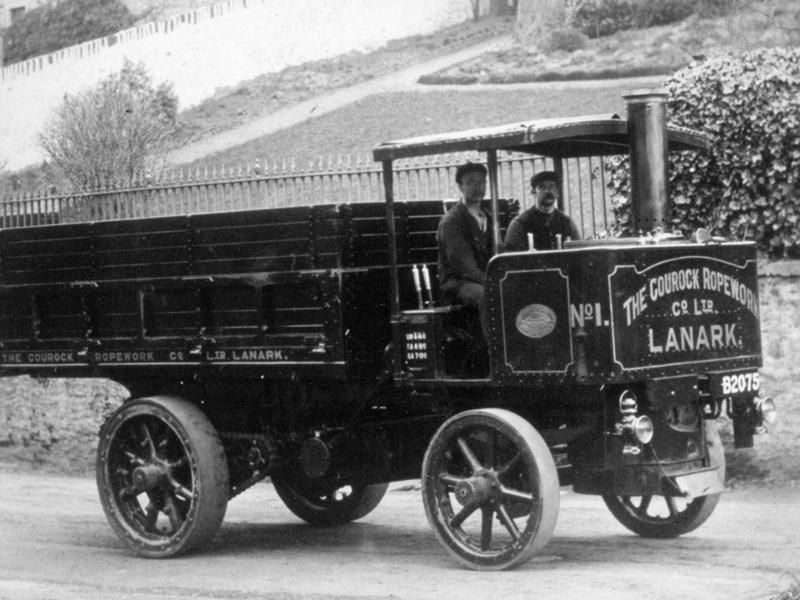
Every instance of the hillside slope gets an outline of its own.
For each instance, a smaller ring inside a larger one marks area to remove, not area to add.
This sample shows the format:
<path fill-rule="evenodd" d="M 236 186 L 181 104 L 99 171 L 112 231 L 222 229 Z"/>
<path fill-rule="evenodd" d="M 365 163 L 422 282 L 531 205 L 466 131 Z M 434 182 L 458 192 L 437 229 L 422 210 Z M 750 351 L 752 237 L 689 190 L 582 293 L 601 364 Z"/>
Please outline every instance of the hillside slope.
<path fill-rule="evenodd" d="M 116 44 L 79 59 L 58 61 L 28 75 L 4 76 L 1 89 L 3 109 L 0 113 L 0 161 L 6 161 L 8 169 L 19 169 L 44 159 L 35 137 L 65 94 L 74 94 L 121 68 L 124 58 L 144 62 L 155 82 L 172 82 L 182 107 L 193 107 L 219 89 L 265 73 L 277 72 L 288 66 L 354 51 L 369 51 L 394 39 L 432 32 L 467 19 L 471 15 L 470 4 L 461 0 L 405 0 L 401 3 L 364 0 L 343 0 L 333 3 L 322 0 L 306 0 L 301 3 L 272 2 L 268 0 L 249 0 L 244 7 L 198 23 L 178 23 L 173 31 L 163 31 L 121 44 Z"/>
<path fill-rule="evenodd" d="M 789 45 L 800 42 L 800 9 L 794 0 L 760 0 L 728 14 L 703 18 L 696 16 L 665 26 L 622 32 L 586 42 L 584 47 L 570 52 L 556 49 L 547 53 L 516 45 L 486 53 L 422 77 L 428 85 L 396 90 L 397 95 L 363 99 L 326 117 L 309 111 L 309 121 L 255 139 L 242 135 L 241 145 L 219 146 L 200 162 L 205 165 L 245 164 L 269 156 L 304 161 L 334 153 L 367 153 L 374 143 L 395 137 L 436 132 L 459 127 L 492 124 L 532 118 L 624 110 L 620 96 L 636 87 L 659 85 L 671 73 L 700 57 L 722 51 L 739 51 L 761 46 Z M 180 115 L 183 125 L 179 146 L 237 126 L 241 127 L 269 113 L 359 81 L 357 75 L 366 69 L 376 77 L 387 73 L 386 54 L 367 53 L 354 60 L 352 54 L 297 66 L 271 77 L 258 78 L 231 90 L 222 90 L 201 105 Z M 486 35 L 486 28 L 495 33 L 513 34 L 514 20 L 461 24 L 446 31 L 410 41 L 425 47 L 437 47 L 449 42 L 454 31 L 477 40 Z M 553 82 L 530 86 L 510 86 L 510 82 Z M 561 84 L 555 82 L 571 80 L 605 82 Z M 442 88 L 447 83 L 464 84 Z M 631 77 L 645 74 L 647 79 Z"/>

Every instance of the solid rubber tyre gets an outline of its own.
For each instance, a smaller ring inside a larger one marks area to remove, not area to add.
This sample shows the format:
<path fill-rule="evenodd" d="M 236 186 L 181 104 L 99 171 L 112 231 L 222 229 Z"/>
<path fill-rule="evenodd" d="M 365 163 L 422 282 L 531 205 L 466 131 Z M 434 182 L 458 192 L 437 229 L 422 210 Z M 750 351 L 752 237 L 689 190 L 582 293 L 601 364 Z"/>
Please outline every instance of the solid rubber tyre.
<path fill-rule="evenodd" d="M 480 409 L 459 413 L 444 423 L 432 438 L 425 455 L 422 476 L 422 495 L 427 518 L 436 536 L 448 552 L 461 564 L 474 570 L 497 570 L 510 568 L 525 563 L 542 550 L 550 540 L 559 513 L 560 491 L 557 470 L 548 446 L 533 426 L 519 415 L 504 409 Z"/>
<path fill-rule="evenodd" d="M 181 398 L 158 396 L 133 400 L 125 403 L 106 420 L 100 431 L 96 463 L 96 477 L 100 499 L 107 518 L 114 531 L 130 550 L 141 556 L 152 558 L 176 556 L 197 548 L 210 540 L 223 522 L 229 496 L 229 475 L 223 446 L 213 425 L 197 406 Z"/>

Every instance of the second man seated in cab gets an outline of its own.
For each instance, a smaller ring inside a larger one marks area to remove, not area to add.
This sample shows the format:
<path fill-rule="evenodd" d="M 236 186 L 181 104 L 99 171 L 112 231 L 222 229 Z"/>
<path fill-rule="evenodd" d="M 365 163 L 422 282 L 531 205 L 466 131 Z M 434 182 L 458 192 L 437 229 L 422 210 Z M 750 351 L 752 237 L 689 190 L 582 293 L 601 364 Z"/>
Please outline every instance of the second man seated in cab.
<path fill-rule="evenodd" d="M 509 225 L 505 239 L 504 248 L 505 252 L 530 250 L 528 234 L 532 234 L 535 250 L 557 249 L 559 236 L 562 241 L 579 239 L 579 231 L 570 217 L 560 211 L 557 206 L 560 195 L 560 177 L 554 171 L 541 171 L 531 178 L 531 191 L 535 204 L 513 219 Z"/>

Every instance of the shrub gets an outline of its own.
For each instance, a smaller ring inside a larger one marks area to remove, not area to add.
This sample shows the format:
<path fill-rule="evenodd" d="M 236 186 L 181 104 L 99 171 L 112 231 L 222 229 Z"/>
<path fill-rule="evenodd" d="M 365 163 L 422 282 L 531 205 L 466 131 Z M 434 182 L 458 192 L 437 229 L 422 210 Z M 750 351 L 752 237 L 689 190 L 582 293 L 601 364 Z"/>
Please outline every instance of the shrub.
<path fill-rule="evenodd" d="M 695 0 L 588 0 L 575 11 L 572 25 L 591 38 L 606 36 L 621 30 L 643 28 L 671 23 L 684 19 L 693 13 L 695 9 Z"/>
<path fill-rule="evenodd" d="M 539 48 L 547 52 L 559 51 L 572 52 L 586 47 L 587 41 L 587 35 L 577 29 L 570 27 L 564 27 L 550 30 L 539 45 Z"/>
<path fill-rule="evenodd" d="M 715 58 L 676 72 L 667 84 L 669 93 L 668 114 L 672 123 L 706 131 L 712 139 L 710 152 L 686 153 L 671 156 L 670 189 L 672 204 L 672 226 L 685 234 L 702 225 L 716 234 L 738 239 L 755 239 L 761 249 L 775 257 L 800 255 L 800 136 L 800 52 L 799 48 L 773 48 Z M 629 233 L 628 179 L 621 168 L 623 159 L 609 163 L 609 184 L 620 228 Z"/>
<path fill-rule="evenodd" d="M 70 46 L 109 35 L 131 26 L 135 20 L 132 14 L 120 0 L 65 0 L 58 3 L 50 4 L 33 9 L 25 13 L 6 30 L 3 37 L 4 49 L 4 65 L 20 61 L 30 57 L 49 53 Z"/>
<path fill-rule="evenodd" d="M 155 87 L 142 64 L 135 65 L 126 59 L 123 69 L 98 83 L 96 87 L 73 96 L 65 96 L 64 102 L 39 136 L 40 144 L 62 175 L 79 191 L 104 186 L 132 183 L 146 171 L 158 167 L 168 147 L 168 141 L 177 124 L 177 98 L 170 84 L 165 84 Z"/>
<path fill-rule="evenodd" d="M 697 0 L 695 11 L 700 17 L 709 18 L 723 16 L 729 13 L 739 6 L 742 0 Z"/>

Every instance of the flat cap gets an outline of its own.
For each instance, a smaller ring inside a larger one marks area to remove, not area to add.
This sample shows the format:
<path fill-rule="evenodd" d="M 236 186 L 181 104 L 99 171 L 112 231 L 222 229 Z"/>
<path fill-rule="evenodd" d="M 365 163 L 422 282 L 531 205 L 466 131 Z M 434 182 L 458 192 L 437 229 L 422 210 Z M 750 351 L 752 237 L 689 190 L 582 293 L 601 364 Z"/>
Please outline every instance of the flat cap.
<path fill-rule="evenodd" d="M 487 174 L 487 170 L 485 166 L 478 163 L 466 162 L 458 167 L 455 174 L 455 181 L 460 184 L 462 179 L 465 174 L 472 172 L 479 172 L 485 175 Z"/>
<path fill-rule="evenodd" d="M 530 180 L 531 187 L 534 188 L 546 181 L 554 181 L 560 185 L 561 183 L 561 178 L 557 172 L 551 171 L 542 171 L 533 175 Z"/>

